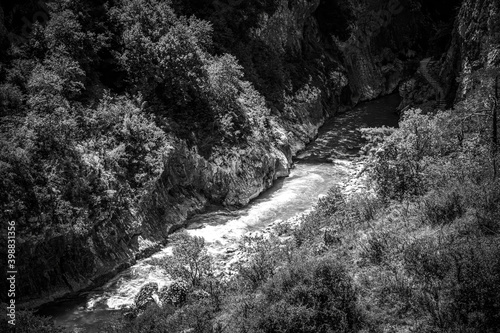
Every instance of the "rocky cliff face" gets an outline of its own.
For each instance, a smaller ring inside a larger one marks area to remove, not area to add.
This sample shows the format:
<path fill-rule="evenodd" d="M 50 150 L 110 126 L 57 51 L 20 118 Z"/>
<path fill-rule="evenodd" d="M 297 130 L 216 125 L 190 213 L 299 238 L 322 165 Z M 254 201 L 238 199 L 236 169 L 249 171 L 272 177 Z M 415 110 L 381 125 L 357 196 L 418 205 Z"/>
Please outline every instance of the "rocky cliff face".
<path fill-rule="evenodd" d="M 448 97 L 456 102 L 464 99 L 470 87 L 466 80 L 461 80 L 457 82 L 460 74 L 468 74 L 473 70 L 493 68 L 500 66 L 500 54 L 499 50 L 500 38 L 500 3 L 495 0 L 481 0 L 477 1 L 465 0 L 462 4 L 454 25 L 451 45 L 447 52 L 442 56 L 440 74 L 446 87 Z"/>
<path fill-rule="evenodd" d="M 457 6 L 456 16 L 447 17 L 441 28 L 437 28 L 432 40 L 442 45 L 430 45 L 426 57 L 432 57 L 432 65 L 428 68 L 434 79 L 440 84 L 444 91 L 444 98 L 448 107 L 452 106 L 465 98 L 472 87 L 470 80 L 464 79 L 464 75 L 480 69 L 487 69 L 496 67 L 500 64 L 499 45 L 500 41 L 499 32 L 500 13 L 498 0 L 487 0 L 473 1 L 466 0 L 459 2 L 451 3 L 450 7 Z M 400 87 L 400 93 L 404 99 L 403 104 L 417 106 L 426 109 L 436 108 L 434 104 L 428 101 L 436 99 L 436 92 L 424 78 L 418 74 Z"/>
<path fill-rule="evenodd" d="M 362 1 L 353 10 L 354 19 L 351 24 L 350 35 L 344 41 L 340 36 L 336 36 L 336 42 L 341 50 L 349 79 L 349 87 L 352 93 L 351 98 L 354 103 L 361 101 L 373 99 L 379 96 L 391 93 L 396 90 L 401 81 L 408 77 L 415 69 L 415 62 L 422 56 L 424 49 L 421 41 L 428 35 L 427 20 L 419 3 L 411 0 L 394 1 Z"/>
<path fill-rule="evenodd" d="M 262 15 L 260 23 L 253 33 L 280 53 L 302 54 L 312 50 L 322 53 L 319 58 L 324 63 L 331 63 L 336 70 L 348 79 L 347 91 L 350 101 L 354 104 L 394 92 L 401 81 L 410 77 L 418 66 L 418 62 L 425 54 L 427 41 L 432 33 L 432 20 L 419 1 L 411 0 L 393 0 L 389 1 L 365 0 L 354 5 L 348 0 L 327 1 L 323 0 L 305 1 L 282 0 L 277 10 L 271 15 L 266 13 Z"/>

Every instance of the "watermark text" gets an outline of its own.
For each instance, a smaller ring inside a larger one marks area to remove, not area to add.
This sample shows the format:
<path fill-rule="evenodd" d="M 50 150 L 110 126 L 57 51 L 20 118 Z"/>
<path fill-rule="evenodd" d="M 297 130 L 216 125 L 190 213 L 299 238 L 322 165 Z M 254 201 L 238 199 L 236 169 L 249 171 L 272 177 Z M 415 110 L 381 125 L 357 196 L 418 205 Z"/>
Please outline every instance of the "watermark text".
<path fill-rule="evenodd" d="M 16 226 L 14 221 L 10 221 L 8 224 L 7 243 L 8 250 L 7 253 L 7 269 L 6 273 L 7 285 L 7 297 L 8 301 L 7 308 L 7 312 L 8 324 L 15 327 L 16 321 L 16 278 L 17 274 L 16 257 Z"/>

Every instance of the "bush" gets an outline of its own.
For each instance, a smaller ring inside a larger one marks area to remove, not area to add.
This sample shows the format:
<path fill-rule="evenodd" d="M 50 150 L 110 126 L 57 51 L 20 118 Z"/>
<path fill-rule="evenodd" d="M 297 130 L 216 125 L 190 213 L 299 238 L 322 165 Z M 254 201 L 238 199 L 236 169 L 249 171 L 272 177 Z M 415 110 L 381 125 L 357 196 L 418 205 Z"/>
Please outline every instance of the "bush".
<path fill-rule="evenodd" d="M 0 116 L 1 117 L 17 112 L 20 108 L 24 100 L 24 96 L 19 87 L 9 83 L 2 83 L 0 86 L 0 105 L 2 106 L 2 110 Z"/>
<path fill-rule="evenodd" d="M 375 219 L 376 216 L 379 209 L 383 207 L 382 203 L 378 197 L 374 196 L 369 193 L 362 194 L 357 194 L 349 198 L 347 205 L 347 210 L 352 214 L 352 218 L 356 218 L 361 222 L 369 221 Z"/>
<path fill-rule="evenodd" d="M 366 244 L 361 245 L 362 251 L 360 254 L 361 258 L 370 263 L 374 265 L 379 265 L 388 259 L 388 257 L 395 242 L 394 236 L 389 232 L 374 232 L 369 235 Z"/>
<path fill-rule="evenodd" d="M 156 306 L 150 306 L 140 316 L 130 321 L 119 321 L 106 324 L 104 328 L 99 332 L 104 333 L 152 333 L 175 332 L 175 328 L 169 319 L 173 312 L 170 308 L 162 309 Z"/>
<path fill-rule="evenodd" d="M 170 332 L 174 333 L 191 332 L 209 333 L 214 332 L 221 332 L 214 320 L 216 312 L 209 300 L 205 298 L 185 304 L 181 307 L 164 306 L 160 307 L 154 305 L 150 306 L 143 312 L 139 316 L 128 321 L 119 321 L 107 324 L 101 332 L 104 333 L 159 333 Z"/>
<path fill-rule="evenodd" d="M 8 219 L 19 220 L 20 234 L 39 233 L 41 229 L 49 227 L 55 232 L 73 231 L 84 235 L 97 217 L 120 215 L 126 207 L 138 204 L 143 196 L 151 190 L 153 184 L 162 171 L 167 145 L 165 133 L 156 125 L 154 121 L 126 99 L 106 96 L 96 108 L 68 107 L 59 107 L 49 113 L 33 112 L 23 118 L 18 126 L 21 130 L 2 133 L 2 153 L 0 171 L 4 180 L 0 185 L 0 191 L 8 193 L 9 200 L 2 203 Z"/>
<path fill-rule="evenodd" d="M 356 294 L 351 281 L 344 268 L 339 265 L 335 260 L 326 258 L 318 259 L 303 259 L 282 268 L 261 287 L 261 296 L 245 298 L 245 302 L 238 298 L 239 304 L 247 304 L 243 306 L 232 303 L 231 308 L 231 317 L 227 319 L 231 324 L 230 330 L 236 332 L 351 332 L 359 321 L 359 314 L 356 307 Z"/>
<path fill-rule="evenodd" d="M 293 235 L 297 246 L 301 246 L 305 244 L 309 244 L 314 241 L 315 237 L 321 234 L 324 227 L 336 222 L 341 222 L 345 219 L 346 207 L 346 200 L 339 187 L 335 186 L 328 190 L 327 194 L 319 199 L 313 211 L 306 214 L 300 218 L 300 225 L 293 230 Z"/>
<path fill-rule="evenodd" d="M 301 247 L 314 241 L 315 237 L 321 233 L 321 229 L 328 224 L 328 220 L 324 217 L 320 217 L 315 212 L 311 212 L 313 213 L 307 214 L 300 219 L 300 224 L 294 229 L 292 233 L 297 247 Z"/>
<path fill-rule="evenodd" d="M 2 328 L 2 332 L 9 332 L 32 333 L 60 333 L 65 332 L 63 328 L 55 326 L 52 319 L 45 317 L 34 315 L 33 312 L 27 311 L 17 311 L 16 316 L 15 322 L 15 326 L 11 326 L 10 324 L 7 324 L 7 318 L 4 319 L 0 325 L 0 328 Z"/>
<path fill-rule="evenodd" d="M 416 311 L 421 312 L 427 315 L 431 326 L 446 332 L 469 331 L 495 332 L 500 318 L 500 257 L 500 249 L 497 239 L 488 241 L 480 239 L 468 241 L 449 238 L 440 240 L 425 238 L 416 241 L 407 248 L 404 255 L 405 267 L 413 278 L 414 284 L 413 298 L 409 300 Z"/>
<path fill-rule="evenodd" d="M 456 190 L 452 189 L 448 190 L 446 189 L 430 193 L 423 198 L 421 202 L 422 208 L 422 215 L 423 222 L 435 226 L 447 224 L 452 222 L 457 218 L 462 216 L 466 211 L 461 194 Z"/>
<path fill-rule="evenodd" d="M 354 324 L 358 319 L 355 305 L 356 297 L 350 279 L 343 268 L 330 259 L 307 261 L 303 264 L 291 265 L 281 271 L 262 288 L 267 297 L 268 307 L 258 325 L 265 332 L 289 331 L 297 329 L 302 332 L 346 332 L 353 328 Z"/>
<path fill-rule="evenodd" d="M 409 110 L 403 116 L 399 124 L 400 128 L 390 131 L 382 131 L 378 129 L 363 129 L 364 135 L 369 141 L 367 149 L 373 151 L 368 171 L 379 192 L 384 198 L 401 200 L 406 197 L 411 197 L 424 194 L 429 188 L 430 179 L 427 168 L 434 163 L 436 159 L 446 157 L 459 149 L 460 145 L 458 138 L 458 133 L 454 132 L 457 119 L 449 112 L 441 112 L 434 115 L 423 115 L 421 110 Z"/>
<path fill-rule="evenodd" d="M 345 207 L 345 199 L 341 191 L 341 187 L 335 186 L 328 190 L 326 196 L 320 198 L 317 203 L 315 208 L 318 214 L 325 216 L 331 216 L 338 211 Z"/>
<path fill-rule="evenodd" d="M 243 250 L 250 258 L 249 262 L 241 264 L 238 269 L 238 278 L 240 283 L 242 283 L 245 289 L 255 290 L 274 275 L 280 266 L 290 261 L 289 252 L 289 248 L 285 245 L 280 244 L 275 238 L 267 239 L 259 237 L 253 238 L 247 237 L 243 239 Z"/>
<path fill-rule="evenodd" d="M 469 193 L 467 200 L 473 211 L 479 229 L 483 234 L 490 235 L 497 235 L 500 230 L 500 180 L 493 181 L 487 180 L 480 184 L 475 186 L 469 186 Z"/>

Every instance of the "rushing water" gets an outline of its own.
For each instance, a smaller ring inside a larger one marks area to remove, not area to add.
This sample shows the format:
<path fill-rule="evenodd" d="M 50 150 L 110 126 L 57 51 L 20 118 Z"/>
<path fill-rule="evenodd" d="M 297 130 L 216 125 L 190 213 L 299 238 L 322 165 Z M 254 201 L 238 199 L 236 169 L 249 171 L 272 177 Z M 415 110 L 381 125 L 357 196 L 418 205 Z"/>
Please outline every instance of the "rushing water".
<path fill-rule="evenodd" d="M 359 127 L 397 126 L 397 117 L 394 111 L 400 101 L 398 95 L 391 95 L 377 100 L 361 104 L 351 111 L 337 116 L 322 127 L 316 140 L 308 146 L 297 158 L 289 177 L 277 181 L 272 188 L 261 195 L 245 208 L 237 211 L 218 211 L 199 215 L 193 218 L 187 231 L 191 235 L 201 236 L 205 238 L 209 251 L 220 262 L 229 263 L 239 240 L 246 233 L 264 229 L 274 222 L 285 220 L 305 212 L 315 204 L 319 196 L 326 194 L 329 188 L 337 183 L 347 181 L 349 174 L 349 158 L 356 155 L 362 143 Z M 127 308 L 133 304 L 135 296 L 146 282 L 157 282 L 160 288 L 170 281 L 164 271 L 153 265 L 153 260 L 169 255 L 171 247 L 166 248 L 150 257 L 142 260 L 116 276 L 102 287 L 82 295 L 77 299 L 49 305 L 42 309 L 41 314 L 53 316 L 56 324 L 66 327 L 69 332 L 95 332 L 114 317 L 118 318 L 121 314 L 120 309 Z"/>

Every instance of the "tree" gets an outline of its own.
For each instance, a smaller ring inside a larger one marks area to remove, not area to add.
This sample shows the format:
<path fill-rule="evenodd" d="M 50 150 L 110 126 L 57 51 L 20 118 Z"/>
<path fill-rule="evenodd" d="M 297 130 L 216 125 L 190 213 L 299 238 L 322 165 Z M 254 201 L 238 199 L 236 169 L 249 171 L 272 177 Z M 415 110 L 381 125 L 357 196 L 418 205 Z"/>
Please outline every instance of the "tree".
<path fill-rule="evenodd" d="M 163 264 L 163 266 L 168 273 L 174 278 L 180 278 L 190 283 L 192 287 L 199 287 L 205 278 L 209 276 L 212 272 L 212 260 L 207 251 L 203 237 L 191 236 L 185 233 L 182 233 L 176 237 L 176 244 L 173 249 L 172 256 L 168 257 Z"/>

